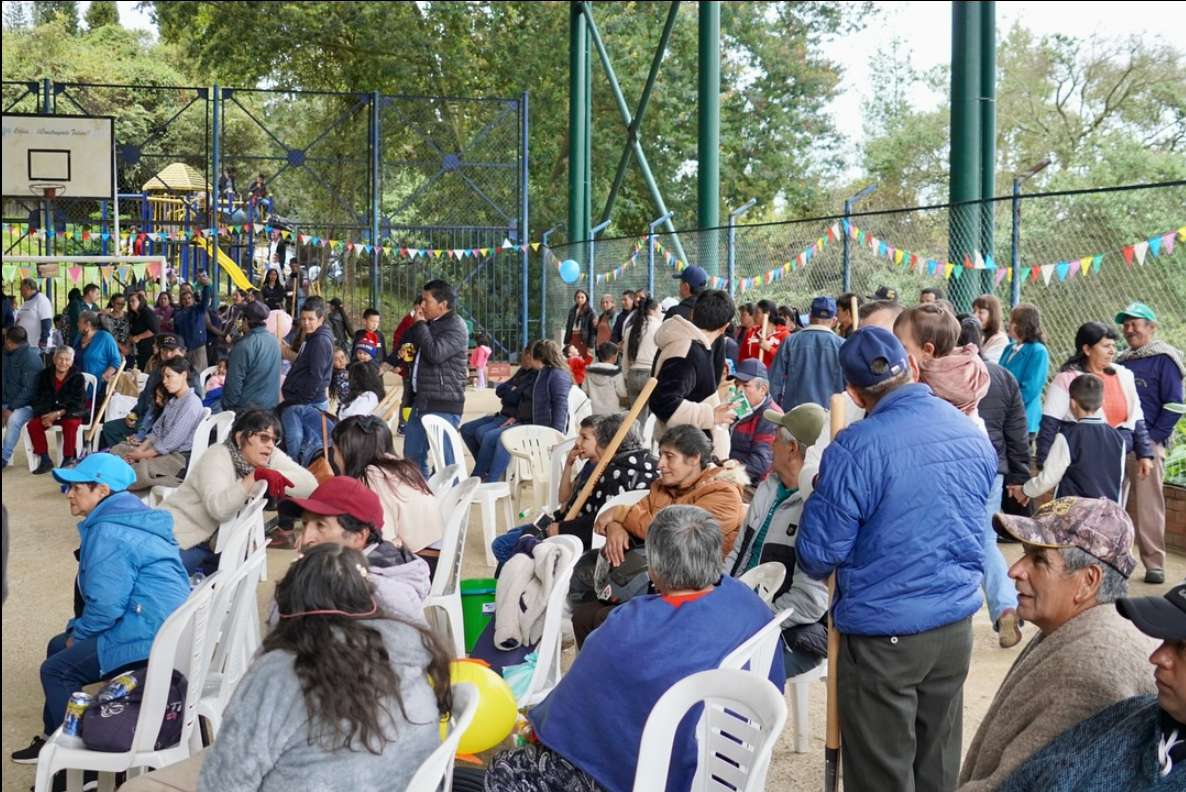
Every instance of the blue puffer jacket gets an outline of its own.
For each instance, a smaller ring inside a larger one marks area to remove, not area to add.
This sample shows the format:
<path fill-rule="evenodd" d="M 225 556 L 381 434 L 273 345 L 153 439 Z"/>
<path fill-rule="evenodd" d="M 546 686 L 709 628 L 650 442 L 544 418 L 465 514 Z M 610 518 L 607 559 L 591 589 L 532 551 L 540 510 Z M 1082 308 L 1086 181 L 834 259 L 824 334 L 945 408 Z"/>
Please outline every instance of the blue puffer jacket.
<path fill-rule="evenodd" d="M 167 511 L 149 508 L 128 491 L 107 496 L 78 526 L 82 542 L 77 582 L 85 600 L 83 614 L 66 625 L 76 641 L 98 636 L 98 648 L 101 673 L 148 658 L 153 639 L 164 620 L 188 597 L 190 586 L 172 530 L 172 517 Z"/>
<path fill-rule="evenodd" d="M 869 415 L 841 432 L 823 453 L 817 487 L 806 502 L 796 543 L 800 568 L 812 577 L 822 578 L 835 569 L 838 573 L 833 617 L 842 633 L 874 636 L 915 634 L 949 624 L 972 615 L 981 605 L 980 583 L 984 564 L 982 537 L 986 501 L 997 471 L 998 457 L 984 432 L 951 405 L 934 396 L 926 385 L 909 383 L 885 395 Z"/>

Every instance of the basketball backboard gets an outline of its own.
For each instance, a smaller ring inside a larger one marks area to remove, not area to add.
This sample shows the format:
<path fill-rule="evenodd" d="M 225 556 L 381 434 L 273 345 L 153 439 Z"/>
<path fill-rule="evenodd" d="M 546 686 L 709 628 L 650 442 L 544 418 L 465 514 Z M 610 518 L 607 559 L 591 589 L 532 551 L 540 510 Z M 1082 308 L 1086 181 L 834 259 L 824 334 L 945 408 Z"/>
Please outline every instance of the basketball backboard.
<path fill-rule="evenodd" d="M 113 117 L 32 115 L 4 113 L 3 118 L 3 160 L 2 193 L 4 197 L 26 198 L 38 193 L 34 186 L 48 183 L 64 186 L 61 192 L 70 198 L 111 199 L 113 195 Z"/>

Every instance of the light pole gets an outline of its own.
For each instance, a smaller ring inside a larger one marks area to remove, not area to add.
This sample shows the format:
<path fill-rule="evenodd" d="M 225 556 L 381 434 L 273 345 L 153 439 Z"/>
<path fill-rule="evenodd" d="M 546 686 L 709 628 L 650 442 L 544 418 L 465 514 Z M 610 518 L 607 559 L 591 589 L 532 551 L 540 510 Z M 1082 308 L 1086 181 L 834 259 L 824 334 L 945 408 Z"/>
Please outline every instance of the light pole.
<path fill-rule="evenodd" d="M 540 290 L 541 305 L 540 318 L 540 337 L 547 338 L 546 325 L 546 284 L 547 280 L 546 273 L 546 265 L 544 262 L 544 253 L 541 251 L 541 267 Z M 550 252 L 547 246 L 547 239 L 553 232 L 564 229 L 565 224 L 561 222 L 556 224 L 541 235 L 541 247 Z"/>
<path fill-rule="evenodd" d="M 1011 307 L 1017 305 L 1020 301 L 1020 247 L 1019 243 L 1020 211 L 1020 192 L 1022 182 L 1030 178 L 1043 170 L 1051 164 L 1051 159 L 1047 157 L 1014 177 L 1013 182 L 1012 205 L 1012 238 L 1011 261 L 1012 276 L 1011 299 Z"/>
<path fill-rule="evenodd" d="M 842 258 L 843 263 L 842 272 L 842 281 L 843 291 L 847 292 L 851 290 L 850 238 L 846 227 L 842 232 L 843 242 L 842 247 L 843 251 Z M 845 225 L 849 225 L 849 220 L 854 203 L 874 191 L 878 185 L 874 182 L 868 185 L 854 195 L 845 200 L 844 211 Z"/>
<path fill-rule="evenodd" d="M 727 237 L 727 289 L 730 294 L 734 293 L 735 281 L 735 218 L 752 208 L 756 203 L 756 198 L 751 198 L 748 202 L 730 212 L 727 219 L 728 226 Z"/>
<path fill-rule="evenodd" d="M 648 294 L 653 298 L 655 297 L 654 280 L 654 248 L 653 239 L 655 228 L 659 225 L 669 220 L 674 215 L 674 211 L 669 211 L 652 222 L 648 226 Z"/>

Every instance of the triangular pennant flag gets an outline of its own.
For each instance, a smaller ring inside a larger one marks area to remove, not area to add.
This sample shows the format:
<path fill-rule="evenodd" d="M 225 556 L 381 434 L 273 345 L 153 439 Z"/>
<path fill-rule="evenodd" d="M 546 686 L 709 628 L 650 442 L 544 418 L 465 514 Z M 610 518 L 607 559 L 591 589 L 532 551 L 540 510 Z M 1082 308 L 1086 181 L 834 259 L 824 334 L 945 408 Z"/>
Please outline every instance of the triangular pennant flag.
<path fill-rule="evenodd" d="M 975 269 L 985 269 L 985 264 L 984 260 L 981 255 L 980 251 L 975 251 Z"/>
<path fill-rule="evenodd" d="M 1122 254 L 1126 263 L 1130 266 L 1132 266 L 1134 247 L 1132 246 L 1127 246 L 1122 249 Z"/>
<path fill-rule="evenodd" d="M 1003 268 L 996 268 L 994 274 L 994 287 L 998 287 L 1008 271 L 1010 270 Z"/>
<path fill-rule="evenodd" d="M 1045 286 L 1049 286 L 1050 281 L 1055 269 L 1055 265 L 1044 265 L 1040 268 Z"/>
<path fill-rule="evenodd" d="M 943 277 L 946 279 L 950 279 L 955 268 L 951 263 L 945 263 L 943 270 Z"/>
<path fill-rule="evenodd" d="M 904 256 L 902 250 L 894 250 L 894 260 L 895 264 L 901 264 L 903 260 Z"/>
<path fill-rule="evenodd" d="M 839 232 L 839 228 L 838 224 L 834 223 L 827 231 L 827 236 L 829 240 L 834 241 L 837 237 Z"/>
<path fill-rule="evenodd" d="M 102 280 L 107 281 L 111 278 L 114 272 L 114 267 L 110 266 L 100 266 L 100 271 Z"/>
<path fill-rule="evenodd" d="M 1030 270 L 1030 278 L 1031 282 L 1036 282 L 1038 276 L 1041 268 L 1037 266 L 1033 266 L 1029 268 Z"/>
<path fill-rule="evenodd" d="M 1097 254 L 1092 258 L 1091 267 L 1094 272 L 1098 272 L 1100 270 L 1101 264 L 1105 254 L 1101 253 L 1102 254 Z"/>
<path fill-rule="evenodd" d="M 146 270 L 150 278 L 156 279 L 160 277 L 160 269 L 161 265 L 160 262 L 149 262 L 146 267 Z"/>
<path fill-rule="evenodd" d="M 82 266 L 71 266 L 67 268 L 68 275 L 72 283 L 78 283 L 82 277 Z"/>
<path fill-rule="evenodd" d="M 916 267 L 918 262 L 918 258 L 915 254 L 911 253 L 909 257 L 910 260 L 909 267 L 913 271 Z"/>
<path fill-rule="evenodd" d="M 1134 246 L 1134 250 L 1135 256 L 1139 264 L 1143 266 L 1145 262 L 1145 256 L 1149 246 L 1148 242 L 1140 242 Z"/>
<path fill-rule="evenodd" d="M 987 254 L 985 257 L 984 265 L 986 269 L 995 270 L 997 266 L 991 254 Z"/>
<path fill-rule="evenodd" d="M 1081 260 L 1074 260 L 1070 262 L 1069 270 L 1067 276 L 1069 278 L 1073 278 L 1081 272 Z"/>
<path fill-rule="evenodd" d="M 1154 236 L 1148 240 L 1148 246 L 1154 257 L 1157 256 L 1161 245 L 1161 236 Z"/>
<path fill-rule="evenodd" d="M 958 281 L 960 279 L 963 269 L 958 267 L 953 267 L 953 271 L 952 275 L 953 279 Z"/>
<path fill-rule="evenodd" d="M 1177 232 L 1179 241 L 1186 242 L 1186 226 L 1184 226 L 1179 228 Z"/>
<path fill-rule="evenodd" d="M 1054 266 L 1055 268 L 1060 282 L 1066 279 L 1070 266 L 1069 262 L 1060 262 Z"/>
<path fill-rule="evenodd" d="M 1173 253 L 1175 238 L 1174 232 L 1169 232 L 1161 236 L 1161 242 L 1165 255 L 1170 255 Z"/>
<path fill-rule="evenodd" d="M 967 253 L 964 253 L 964 268 L 971 268 L 972 266 L 970 259 Z"/>
<path fill-rule="evenodd" d="M 1077 262 L 1079 271 L 1086 271 L 1090 266 L 1092 261 L 1092 257 L 1082 257 Z"/>
<path fill-rule="evenodd" d="M 504 249 L 508 249 L 514 247 L 508 238 L 504 238 L 504 241 L 502 247 Z"/>

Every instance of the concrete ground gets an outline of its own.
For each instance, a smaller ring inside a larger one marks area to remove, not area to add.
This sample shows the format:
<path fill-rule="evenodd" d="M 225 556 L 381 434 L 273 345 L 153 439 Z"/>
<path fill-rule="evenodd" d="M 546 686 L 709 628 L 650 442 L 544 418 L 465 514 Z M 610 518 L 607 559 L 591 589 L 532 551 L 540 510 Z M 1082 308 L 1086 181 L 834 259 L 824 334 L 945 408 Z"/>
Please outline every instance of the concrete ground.
<path fill-rule="evenodd" d="M 51 476 L 30 476 L 19 445 L 11 466 L 3 475 L 3 500 L 10 513 L 11 555 L 8 569 L 10 594 L 3 620 L 2 759 L 4 767 L 0 792 L 23 792 L 31 787 L 36 768 L 8 763 L 8 754 L 27 745 L 32 736 L 40 732 L 42 697 L 37 673 L 47 640 L 62 629 L 72 610 L 72 581 L 77 566 L 72 554 L 78 543 L 75 521 Z M 793 732 L 790 721 L 776 746 L 766 788 L 783 792 L 817 791 L 822 785 L 825 711 L 825 689 L 822 681 L 810 685 L 809 716 L 810 749 L 804 754 L 793 753 Z M 965 716 L 963 734 L 965 750 L 1019 649 L 1000 650 L 984 608 L 975 616 L 975 638 L 971 669 L 964 693 Z M 463 577 L 487 577 L 493 571 L 485 566 L 478 510 L 475 506 L 467 538 L 463 564 Z M 258 588 L 261 608 L 292 558 L 292 551 L 269 551 L 269 581 Z M 468 394 L 465 421 L 494 411 L 498 406 L 492 390 Z M 1186 576 L 1186 557 L 1170 556 L 1166 579 L 1179 580 Z M 1161 594 L 1166 589 L 1140 583 L 1141 570 L 1139 566 L 1130 590 L 1135 595 Z M 1017 545 L 1002 545 L 1007 561 L 1015 561 L 1019 553 Z M 565 665 L 572 661 L 571 647 L 565 653 Z M 1034 634 L 1033 628 L 1025 628 L 1026 641 Z"/>

